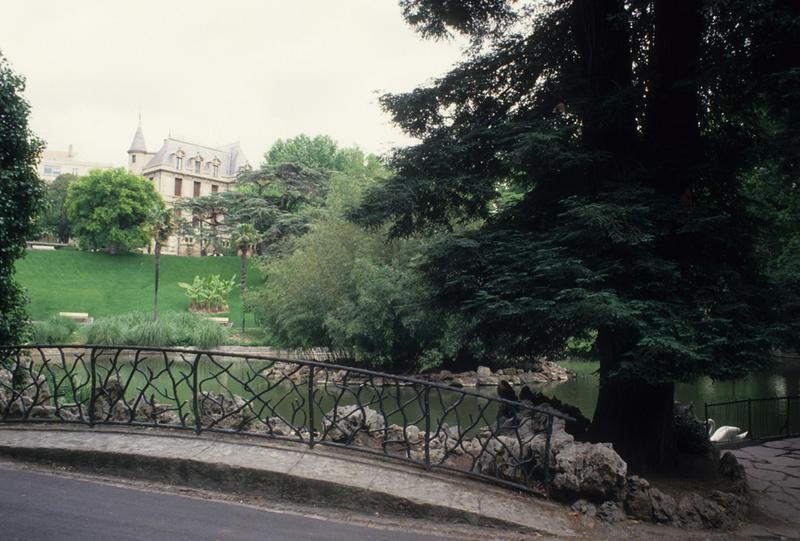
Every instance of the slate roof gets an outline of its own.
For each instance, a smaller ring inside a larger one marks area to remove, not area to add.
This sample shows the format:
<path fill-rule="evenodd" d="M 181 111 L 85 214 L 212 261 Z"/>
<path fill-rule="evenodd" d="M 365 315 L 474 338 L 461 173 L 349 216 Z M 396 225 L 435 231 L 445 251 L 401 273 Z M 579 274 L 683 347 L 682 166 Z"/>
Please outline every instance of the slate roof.
<path fill-rule="evenodd" d="M 142 129 L 140 124 L 137 128 L 136 132 L 128 152 L 146 152 L 146 145 Z"/>
<path fill-rule="evenodd" d="M 190 159 L 200 155 L 203 160 L 203 172 L 208 173 L 211 162 L 216 158 L 220 161 L 219 175 L 225 177 L 234 177 L 247 161 L 239 143 L 234 143 L 217 148 L 189 142 L 169 137 L 165 139 L 161 147 L 144 167 L 145 170 L 161 166 L 175 167 L 175 154 L 181 149 L 184 153 L 183 167 L 190 173 L 194 170 L 189 166 Z"/>

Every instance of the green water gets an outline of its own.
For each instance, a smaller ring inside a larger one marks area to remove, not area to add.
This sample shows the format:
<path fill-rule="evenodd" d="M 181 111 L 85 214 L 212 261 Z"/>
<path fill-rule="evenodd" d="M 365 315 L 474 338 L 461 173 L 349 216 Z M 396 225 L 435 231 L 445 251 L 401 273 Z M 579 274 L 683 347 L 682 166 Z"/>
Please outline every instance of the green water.
<path fill-rule="evenodd" d="M 387 386 L 355 385 L 344 388 L 332 383 L 314 386 L 313 409 L 308 407 L 308 387 L 304 384 L 271 380 L 263 376 L 262 370 L 272 365 L 268 362 L 229 362 L 217 364 L 204 357 L 198 365 L 197 382 L 198 390 L 238 395 L 252 401 L 252 413 L 263 419 L 278 415 L 294 425 L 308 426 L 310 412 L 318 429 L 324 414 L 337 405 L 360 404 L 381 412 L 391 423 L 424 425 L 424 395 L 422 387 L 391 385 Z M 109 377 L 118 378 L 127 386 L 126 398 L 133 401 L 138 396 L 155 397 L 159 402 L 170 404 L 181 413 L 191 413 L 193 378 L 190 363 L 166 361 L 162 358 L 151 358 L 135 363 L 119 361 L 112 372 L 108 361 L 98 360 L 98 384 Z M 696 416 L 703 419 L 705 403 L 752 398 L 763 398 L 800 394 L 800 365 L 780 364 L 769 374 L 756 374 L 740 380 L 724 382 L 701 378 L 692 383 L 676 385 L 675 399 L 680 402 L 694 402 Z M 487 399 L 434 388 L 427 397 L 433 429 L 445 422 L 452 426 L 459 426 L 471 433 L 495 420 L 496 405 Z M 563 365 L 578 376 L 565 382 L 532 386 L 537 390 L 578 407 L 586 417 L 592 418 L 598 393 L 597 362 L 563 361 Z M 743 405 L 712 408 L 709 413 L 718 423 L 749 427 L 756 432 L 776 431 L 786 413 L 787 402 L 757 403 L 749 412 Z M 84 365 L 71 365 L 68 370 L 80 391 L 73 393 L 68 387 L 65 368 L 48 363 L 46 372 L 51 383 L 60 382 L 59 394 L 68 402 L 75 395 L 88 397 L 89 377 Z M 800 399 L 787 406 L 800 426 Z M 480 388 L 477 392 L 493 394 L 494 388 Z"/>

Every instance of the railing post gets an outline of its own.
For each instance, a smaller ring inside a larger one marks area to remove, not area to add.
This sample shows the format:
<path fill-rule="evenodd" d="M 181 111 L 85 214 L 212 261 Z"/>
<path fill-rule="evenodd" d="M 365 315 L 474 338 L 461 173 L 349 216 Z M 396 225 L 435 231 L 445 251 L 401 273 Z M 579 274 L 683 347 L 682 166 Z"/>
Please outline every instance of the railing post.
<path fill-rule="evenodd" d="M 747 401 L 748 426 L 748 430 L 751 438 L 752 440 L 754 437 L 754 435 L 752 427 L 752 402 L 751 398 L 748 398 Z"/>
<path fill-rule="evenodd" d="M 424 453 L 424 462 L 426 470 L 430 468 L 430 445 L 431 433 L 430 435 L 431 428 L 430 409 L 429 398 L 430 386 L 426 385 L 424 390 L 423 399 L 423 404 L 425 424 Z"/>
<path fill-rule="evenodd" d="M 199 402 L 198 375 L 199 362 L 202 355 L 198 354 L 195 357 L 192 367 L 192 406 L 194 417 L 194 429 L 196 434 L 200 434 L 201 430 L 201 419 Z"/>
<path fill-rule="evenodd" d="M 786 401 L 787 399 L 786 410 L 786 437 L 789 437 L 791 433 L 790 424 L 790 418 L 791 420 L 790 414 L 791 398 L 787 394 Z"/>
<path fill-rule="evenodd" d="M 308 419 L 309 441 L 309 445 L 312 449 L 315 445 L 314 434 L 314 404 L 313 400 L 314 390 L 314 365 L 309 366 L 308 381 Z"/>
<path fill-rule="evenodd" d="M 553 427 L 553 417 L 551 413 L 548 417 L 546 432 L 546 437 L 544 459 L 544 484 L 547 497 L 549 498 L 551 485 L 550 474 L 550 466 L 549 464 L 550 460 L 551 442 Z"/>
<path fill-rule="evenodd" d="M 90 353 L 90 392 L 89 410 L 88 414 L 89 420 L 89 426 L 93 427 L 95 423 L 95 414 L 96 392 L 96 352 L 95 348 L 91 348 Z"/>

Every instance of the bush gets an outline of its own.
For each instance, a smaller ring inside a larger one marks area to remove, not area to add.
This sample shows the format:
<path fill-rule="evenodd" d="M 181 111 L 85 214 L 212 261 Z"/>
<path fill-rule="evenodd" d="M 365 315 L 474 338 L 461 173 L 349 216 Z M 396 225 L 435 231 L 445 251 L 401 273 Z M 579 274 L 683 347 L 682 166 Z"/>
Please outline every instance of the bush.
<path fill-rule="evenodd" d="M 211 275 L 202 279 L 200 276 L 195 276 L 192 284 L 181 282 L 177 283 L 180 287 L 186 290 L 186 293 L 190 300 L 190 309 L 198 311 L 212 312 L 216 313 L 228 311 L 228 297 L 230 293 L 235 285 L 235 275 L 229 280 L 221 279 L 220 275 Z"/>
<path fill-rule="evenodd" d="M 67 342 L 70 337 L 78 328 L 78 323 L 71 319 L 59 316 L 55 316 L 46 321 L 33 323 L 32 342 L 38 344 L 55 344 Z"/>
<path fill-rule="evenodd" d="M 163 314 L 154 322 L 148 314 L 134 312 L 128 314 L 100 319 L 90 326 L 87 331 L 87 342 L 91 344 L 104 345 L 123 345 L 160 347 L 191 346 L 205 348 L 217 346 L 223 344 L 227 336 L 227 332 L 225 328 L 198 315 L 194 314 L 172 312 Z"/>

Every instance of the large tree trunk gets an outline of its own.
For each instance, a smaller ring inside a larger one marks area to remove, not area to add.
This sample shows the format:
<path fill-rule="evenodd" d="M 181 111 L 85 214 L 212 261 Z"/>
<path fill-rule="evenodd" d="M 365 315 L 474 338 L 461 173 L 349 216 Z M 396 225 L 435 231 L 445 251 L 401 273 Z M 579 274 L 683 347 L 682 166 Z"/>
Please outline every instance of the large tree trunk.
<path fill-rule="evenodd" d="M 600 386 L 597 404 L 592 424 L 592 438 L 596 441 L 611 441 L 617 451 L 626 460 L 633 471 L 641 472 L 651 469 L 666 469 L 675 464 L 677 454 L 673 432 L 673 403 L 674 385 L 670 383 L 655 385 L 639 380 L 619 379 L 612 376 L 626 350 L 631 347 L 633 338 L 607 329 L 600 329 L 596 346 L 600 362 Z"/>

